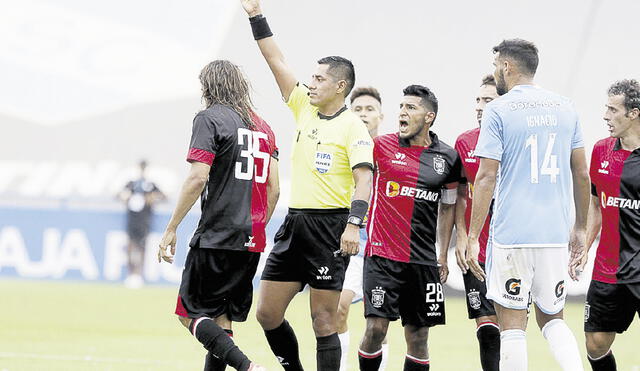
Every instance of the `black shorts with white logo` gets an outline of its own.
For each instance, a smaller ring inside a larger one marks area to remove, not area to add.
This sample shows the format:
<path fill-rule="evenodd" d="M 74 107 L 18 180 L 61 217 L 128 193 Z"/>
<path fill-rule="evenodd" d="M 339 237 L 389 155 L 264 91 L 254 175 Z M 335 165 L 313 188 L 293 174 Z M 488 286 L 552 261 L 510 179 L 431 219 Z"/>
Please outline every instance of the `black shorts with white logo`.
<path fill-rule="evenodd" d="M 474 319 L 486 316 L 491 316 L 496 314 L 492 300 L 488 299 L 486 296 L 487 293 L 486 282 L 480 281 L 469 271 L 465 274 L 463 274 L 463 278 L 466 296 L 466 300 L 468 315 L 468 319 Z M 484 263 L 478 263 L 484 272 L 485 271 L 485 267 Z"/>
<path fill-rule="evenodd" d="M 584 328 L 584 332 L 613 332 L 622 333 L 628 329 L 636 313 L 640 316 L 640 283 L 626 284 L 614 284 L 601 282 L 592 280 L 586 298 L 584 318 L 585 323 Z"/>
<path fill-rule="evenodd" d="M 191 248 L 188 253 L 183 271 L 175 313 L 183 317 L 196 318 L 205 316 L 213 319 L 225 313 L 231 321 L 242 322 L 246 320 L 252 303 L 253 289 L 252 279 L 255 275 L 260 256 L 257 252 L 196 248 Z"/>
<path fill-rule="evenodd" d="M 441 284 L 437 267 L 411 263 L 399 262 L 376 256 L 366 256 L 364 264 L 364 281 L 363 286 L 365 310 L 365 317 L 379 317 L 394 320 L 401 318 L 403 327 L 408 324 L 420 327 L 429 327 L 445 323 L 444 291 Z"/>
<path fill-rule="evenodd" d="M 334 254 L 340 249 L 340 239 L 345 229 L 348 216 L 348 209 L 289 209 L 289 213 L 275 236 L 275 244 L 268 257 L 261 279 L 270 281 L 291 282 L 301 282 L 303 287 L 307 284 L 314 289 L 341 290 L 349 261 L 349 257 Z"/>

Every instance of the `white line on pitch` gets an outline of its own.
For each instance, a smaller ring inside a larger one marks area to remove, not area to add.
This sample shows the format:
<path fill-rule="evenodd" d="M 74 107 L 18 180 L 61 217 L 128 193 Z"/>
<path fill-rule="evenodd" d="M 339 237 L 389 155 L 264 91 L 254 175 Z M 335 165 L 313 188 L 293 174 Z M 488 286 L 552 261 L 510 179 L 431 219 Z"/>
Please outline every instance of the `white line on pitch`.
<path fill-rule="evenodd" d="M 109 358 L 95 357 L 88 355 L 84 356 L 72 355 L 50 355 L 26 353 L 12 353 L 0 352 L 0 358 L 34 359 L 65 361 L 82 361 L 87 362 L 110 363 L 146 364 L 154 364 L 158 365 L 167 364 L 167 361 L 145 359 L 125 358 Z"/>

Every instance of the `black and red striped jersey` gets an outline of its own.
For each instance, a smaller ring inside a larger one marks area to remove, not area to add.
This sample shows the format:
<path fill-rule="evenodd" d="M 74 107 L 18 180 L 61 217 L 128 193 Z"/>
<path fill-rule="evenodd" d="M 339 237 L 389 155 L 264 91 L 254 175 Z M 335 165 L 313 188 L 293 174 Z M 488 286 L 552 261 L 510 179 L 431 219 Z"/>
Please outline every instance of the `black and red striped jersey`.
<path fill-rule="evenodd" d="M 592 195 L 599 197 L 602 220 L 601 235 L 593 270 L 593 280 L 609 283 L 627 283 L 640 282 L 640 149 L 629 151 L 622 149 L 619 139 L 607 138 L 597 142 L 593 149 L 590 167 L 590 173 L 592 185 Z"/>
<path fill-rule="evenodd" d="M 431 146 L 410 146 L 406 141 L 399 139 L 398 133 L 380 136 L 374 139 L 374 157 L 375 167 L 373 196 L 369 212 L 369 222 L 368 227 L 369 239 L 367 243 L 365 255 L 370 256 L 374 255 L 397 261 L 436 266 L 437 262 L 435 245 L 438 209 L 443 190 L 456 188 L 460 179 L 461 167 L 459 156 L 453 148 L 439 140 L 435 134 L 430 131 Z"/>
<path fill-rule="evenodd" d="M 216 104 L 197 114 L 193 122 L 193 129 L 187 161 L 198 161 L 211 165 L 209 177 L 201 198 L 202 215 L 190 244 L 193 247 L 260 252 L 264 251 L 266 240 L 265 230 L 267 213 L 267 183 L 271 158 L 277 159 L 278 151 L 272 129 L 258 116 L 252 113 L 253 127 L 249 128 L 235 111 L 225 105 Z"/>
<path fill-rule="evenodd" d="M 467 183 L 468 187 L 466 197 L 465 224 L 468 232 L 470 223 L 471 216 L 473 195 L 475 180 L 479 168 L 480 158 L 475 156 L 475 149 L 480 133 L 480 127 L 462 133 L 457 139 L 455 145 L 455 149 L 460 157 L 464 175 L 464 179 Z M 479 241 L 480 249 L 478 257 L 479 262 L 484 263 L 486 259 L 486 248 L 489 235 L 490 215 L 488 215 L 479 237 Z"/>

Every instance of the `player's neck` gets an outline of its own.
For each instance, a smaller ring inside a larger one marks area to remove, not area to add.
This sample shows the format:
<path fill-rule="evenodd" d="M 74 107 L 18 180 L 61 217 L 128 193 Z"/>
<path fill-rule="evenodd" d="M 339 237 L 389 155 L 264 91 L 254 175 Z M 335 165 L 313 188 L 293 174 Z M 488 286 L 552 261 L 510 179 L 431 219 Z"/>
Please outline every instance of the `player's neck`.
<path fill-rule="evenodd" d="M 427 147 L 431 145 L 432 141 L 429 134 L 429 130 L 428 129 L 423 132 L 418 134 L 409 140 L 410 147 L 411 146 L 422 146 Z"/>
<path fill-rule="evenodd" d="M 318 106 L 318 112 L 323 115 L 325 116 L 329 116 L 329 117 L 333 116 L 341 109 L 345 106 L 344 100 L 337 99 L 328 103 L 322 106 Z"/>
<path fill-rule="evenodd" d="M 517 75 L 512 81 L 508 82 L 508 88 L 509 91 L 514 87 L 518 85 L 534 85 L 533 77 L 531 76 Z"/>
<path fill-rule="evenodd" d="M 620 137 L 621 146 L 625 150 L 629 151 L 633 151 L 636 149 L 640 148 L 640 125 L 635 125 L 634 127 L 630 128 L 624 136 Z"/>
<path fill-rule="evenodd" d="M 372 139 L 377 137 L 378 135 L 378 129 L 373 129 L 375 130 L 369 130 L 369 133 Z"/>

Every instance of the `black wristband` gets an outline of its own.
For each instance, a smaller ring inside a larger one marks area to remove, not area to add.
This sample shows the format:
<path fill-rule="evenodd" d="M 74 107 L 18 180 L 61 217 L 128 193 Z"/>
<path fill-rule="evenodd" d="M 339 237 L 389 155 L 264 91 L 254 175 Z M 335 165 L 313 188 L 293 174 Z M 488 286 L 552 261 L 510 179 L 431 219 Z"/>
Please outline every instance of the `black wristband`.
<path fill-rule="evenodd" d="M 349 216 L 355 216 L 361 219 L 361 220 L 365 220 L 364 219 L 368 210 L 368 202 L 363 200 L 353 200 L 351 204 L 351 207 Z"/>
<path fill-rule="evenodd" d="M 261 14 L 254 16 L 249 18 L 250 23 L 252 30 L 253 35 L 255 40 L 260 40 L 269 37 L 273 36 L 267 21 L 265 17 Z"/>

